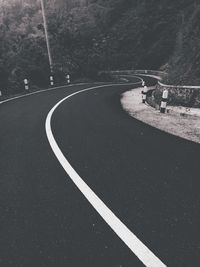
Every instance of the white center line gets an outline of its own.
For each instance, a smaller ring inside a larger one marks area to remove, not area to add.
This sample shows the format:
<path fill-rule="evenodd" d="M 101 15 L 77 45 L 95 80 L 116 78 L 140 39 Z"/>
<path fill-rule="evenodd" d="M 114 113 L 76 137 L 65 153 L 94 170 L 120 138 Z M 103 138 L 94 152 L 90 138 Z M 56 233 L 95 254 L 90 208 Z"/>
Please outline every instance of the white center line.
<path fill-rule="evenodd" d="M 66 100 L 76 95 L 87 91 L 105 87 L 110 86 L 120 86 L 123 84 L 108 84 L 110 85 L 96 86 L 81 90 L 69 95 L 57 103 L 50 111 L 46 119 L 46 125 L 45 123 L 47 137 L 49 141 L 51 147 L 55 155 L 62 166 L 68 175 L 81 192 L 100 215 L 104 220 L 112 229 L 118 236 L 130 249 L 139 259 L 146 267 L 166 267 L 166 265 L 156 256 L 137 238 L 135 234 L 130 231 L 126 226 L 104 203 L 90 188 L 73 168 L 65 157 L 58 145 L 56 141 L 52 132 L 51 123 L 51 119 L 54 112 L 58 106 Z"/>

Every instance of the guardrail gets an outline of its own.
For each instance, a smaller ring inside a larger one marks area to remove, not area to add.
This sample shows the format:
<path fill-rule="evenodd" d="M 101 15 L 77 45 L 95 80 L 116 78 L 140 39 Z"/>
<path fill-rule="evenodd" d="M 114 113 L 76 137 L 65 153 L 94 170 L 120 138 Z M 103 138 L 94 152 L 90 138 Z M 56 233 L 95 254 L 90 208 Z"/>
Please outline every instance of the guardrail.
<path fill-rule="evenodd" d="M 182 89 L 200 89 L 200 86 L 185 85 L 171 85 L 165 84 L 159 81 L 158 80 L 158 85 L 159 85 L 166 88 Z"/>
<path fill-rule="evenodd" d="M 152 70 L 116 70 L 114 71 L 100 71 L 99 74 L 105 73 L 106 74 L 112 74 L 110 75 L 114 74 L 121 75 L 131 74 L 148 75 L 154 75 L 158 77 L 159 77 L 159 79 L 167 76 L 167 73 L 162 71 Z"/>
<path fill-rule="evenodd" d="M 145 75 L 151 76 L 151 75 L 156 77 L 157 78 L 159 79 L 157 80 L 161 80 L 166 77 L 167 77 L 168 74 L 167 73 L 163 71 L 151 70 L 134 70 L 135 75 L 136 74 Z"/>
<path fill-rule="evenodd" d="M 159 103 L 161 100 L 163 91 L 167 89 L 169 93 L 168 100 L 168 104 L 171 105 L 200 108 L 200 86 L 180 85 L 171 85 L 165 84 L 159 81 L 156 87 L 156 89 L 153 93 L 153 96 L 156 103 Z"/>
<path fill-rule="evenodd" d="M 113 71 L 105 71 L 100 73 L 105 73 L 113 75 L 136 75 L 152 77 L 158 80 L 156 87 L 152 94 L 153 100 L 154 101 L 156 105 L 160 105 L 162 99 L 162 95 L 163 91 L 167 89 L 169 93 L 168 104 L 173 105 L 180 105 L 188 107 L 196 107 L 200 108 L 200 86 L 186 85 L 171 85 L 165 84 L 162 82 L 164 78 L 166 78 L 168 74 L 166 72 L 154 70 L 117 70 Z"/>

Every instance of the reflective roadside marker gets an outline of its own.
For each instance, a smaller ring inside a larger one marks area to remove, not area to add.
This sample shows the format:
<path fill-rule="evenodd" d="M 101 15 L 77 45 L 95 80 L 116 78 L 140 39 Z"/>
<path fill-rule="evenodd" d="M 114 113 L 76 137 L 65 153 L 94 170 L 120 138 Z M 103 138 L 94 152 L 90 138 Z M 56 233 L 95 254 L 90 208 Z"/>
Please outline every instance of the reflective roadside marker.
<path fill-rule="evenodd" d="M 165 113 L 167 105 L 168 95 L 168 90 L 164 90 L 162 96 L 162 98 L 160 110 L 161 113 Z"/>
<path fill-rule="evenodd" d="M 146 103 L 147 94 L 148 88 L 147 90 L 147 86 L 144 86 L 142 93 L 142 103 Z"/>
<path fill-rule="evenodd" d="M 145 85 L 145 81 L 143 79 L 142 84 L 143 88 Z"/>
<path fill-rule="evenodd" d="M 50 85 L 53 86 L 54 85 L 54 81 L 53 76 L 50 76 Z"/>
<path fill-rule="evenodd" d="M 2 96 L 2 91 L 0 91 L 0 96 Z"/>
<path fill-rule="evenodd" d="M 68 75 L 70 74 L 66 75 L 67 82 L 69 85 L 70 81 L 70 75 Z"/>
<path fill-rule="evenodd" d="M 26 79 L 24 79 L 25 90 L 29 90 L 28 80 Z"/>

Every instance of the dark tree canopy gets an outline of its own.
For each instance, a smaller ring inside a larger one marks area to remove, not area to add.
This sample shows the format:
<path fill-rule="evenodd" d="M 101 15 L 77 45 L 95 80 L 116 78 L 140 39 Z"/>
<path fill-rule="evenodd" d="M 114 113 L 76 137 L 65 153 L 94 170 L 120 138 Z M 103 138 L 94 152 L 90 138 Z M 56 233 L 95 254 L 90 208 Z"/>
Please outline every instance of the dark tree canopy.
<path fill-rule="evenodd" d="M 200 6 L 198 1 L 192 0 L 163 1 L 153 0 L 45 0 L 47 19 L 56 80 L 59 84 L 63 81 L 66 73 L 71 73 L 75 78 L 84 77 L 94 78 L 98 70 L 109 69 L 151 68 L 155 69 L 162 68 L 168 70 L 172 81 L 186 83 L 200 83 L 200 52 L 199 31 L 200 19 Z M 48 84 L 49 69 L 40 2 L 39 0 L 14 0 L 6 1 L 0 0 L 0 89 L 8 93 L 19 92 L 23 87 L 22 81 L 25 77 L 31 80 L 33 85 L 43 87 Z"/>

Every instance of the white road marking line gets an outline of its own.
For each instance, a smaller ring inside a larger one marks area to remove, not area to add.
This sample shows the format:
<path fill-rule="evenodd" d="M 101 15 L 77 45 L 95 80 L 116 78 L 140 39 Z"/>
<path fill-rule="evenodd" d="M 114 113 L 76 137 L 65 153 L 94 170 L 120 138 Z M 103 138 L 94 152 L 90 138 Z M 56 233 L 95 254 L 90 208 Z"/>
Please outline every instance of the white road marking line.
<path fill-rule="evenodd" d="M 0 104 L 7 103 L 5 102 L 13 101 L 13 100 L 26 97 L 36 94 L 48 91 L 52 91 L 53 90 L 63 88 L 68 86 L 66 84 L 65 86 L 55 87 L 41 90 L 37 91 L 22 95 L 17 96 L 10 98 L 7 99 L 0 102 Z"/>
<path fill-rule="evenodd" d="M 53 91 L 51 90 L 61 89 L 67 87 L 65 88 L 76 86 L 82 85 L 86 85 L 90 83 L 76 83 L 78 84 L 74 84 L 59 86 L 51 88 L 44 89 L 29 93 L 21 95 L 6 99 L 7 100 L 0 101 L 0 104 L 6 103 L 7 102 L 12 101 L 16 99 L 27 97 L 32 95 L 37 94 L 44 92 Z"/>
<path fill-rule="evenodd" d="M 71 179 L 86 198 L 94 208 L 118 236 L 130 249 L 139 259 L 146 267 L 166 267 L 166 265 L 151 252 L 120 220 L 104 203 L 90 188 L 83 180 L 73 168 L 65 157 L 58 145 L 56 141 L 52 132 L 51 125 L 51 119 L 54 112 L 58 106 L 66 100 L 70 98 L 75 95 L 91 90 L 105 87 L 110 85 L 104 85 L 102 86 L 98 86 L 92 87 L 78 91 L 66 97 L 57 103 L 50 111 L 47 116 L 45 125 L 47 137 L 49 141 L 51 147 L 55 155 L 62 166 Z M 121 84 L 112 84 L 112 86 L 116 85 L 120 86 Z"/>

